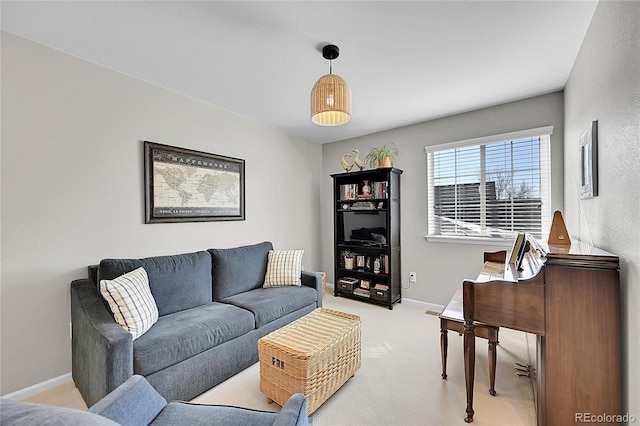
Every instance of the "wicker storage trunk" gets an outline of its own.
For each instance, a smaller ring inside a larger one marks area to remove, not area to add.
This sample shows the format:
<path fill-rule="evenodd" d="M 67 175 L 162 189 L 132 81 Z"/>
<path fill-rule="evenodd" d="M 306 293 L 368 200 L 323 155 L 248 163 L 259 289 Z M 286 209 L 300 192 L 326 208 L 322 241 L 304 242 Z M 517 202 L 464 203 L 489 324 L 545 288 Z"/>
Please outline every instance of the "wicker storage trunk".
<path fill-rule="evenodd" d="M 323 308 L 318 309 L 288 325 L 269 334 L 258 341 L 260 365 L 260 390 L 271 400 L 282 406 L 295 393 L 303 393 L 308 399 L 308 414 L 312 413 L 323 403 L 359 369 L 361 364 L 361 322 L 358 316 Z"/>

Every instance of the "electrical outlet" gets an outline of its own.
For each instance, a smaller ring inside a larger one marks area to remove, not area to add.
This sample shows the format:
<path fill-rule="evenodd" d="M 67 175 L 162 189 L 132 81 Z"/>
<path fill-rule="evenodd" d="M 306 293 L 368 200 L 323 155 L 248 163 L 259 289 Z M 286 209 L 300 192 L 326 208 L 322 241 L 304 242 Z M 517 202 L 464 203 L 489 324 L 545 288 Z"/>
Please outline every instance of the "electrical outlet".
<path fill-rule="evenodd" d="M 410 272 L 409 274 L 410 282 L 415 283 L 416 283 L 417 279 L 417 275 L 416 272 Z"/>

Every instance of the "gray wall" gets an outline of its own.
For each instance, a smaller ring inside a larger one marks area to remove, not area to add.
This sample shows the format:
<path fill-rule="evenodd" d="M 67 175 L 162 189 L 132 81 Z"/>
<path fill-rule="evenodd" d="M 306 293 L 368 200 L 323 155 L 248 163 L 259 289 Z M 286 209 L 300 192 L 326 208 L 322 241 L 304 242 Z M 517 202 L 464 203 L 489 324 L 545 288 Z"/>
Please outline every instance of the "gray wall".
<path fill-rule="evenodd" d="M 344 172 L 339 161 L 343 153 L 359 149 L 363 159 L 370 148 L 385 143 L 394 143 L 400 151 L 395 166 L 405 171 L 401 176 L 401 244 L 403 297 L 443 305 L 448 301 L 455 289 L 460 287 L 463 279 L 476 277 L 482 266 L 483 252 L 501 250 L 509 247 L 435 242 L 428 242 L 425 238 L 427 231 L 427 201 L 426 197 L 427 179 L 425 146 L 551 125 L 555 128 L 551 140 L 552 194 L 552 210 L 563 210 L 563 94 L 558 92 L 524 100 L 400 128 L 363 137 L 323 145 L 322 206 L 322 261 L 329 282 L 333 282 L 333 248 L 332 173 Z M 417 272 L 417 282 L 409 285 L 409 271 Z"/>
<path fill-rule="evenodd" d="M 623 413 L 628 413 L 640 418 L 640 367 L 640 335 L 637 328 L 640 323 L 640 313 L 638 306 L 640 299 L 640 226 L 638 220 L 640 209 L 640 104 L 640 2 L 610 2 L 606 1 L 598 5 L 565 89 L 565 221 L 571 237 L 580 239 L 617 254 L 621 261 L 621 284 L 623 347 Z M 592 120 L 598 120 L 598 146 L 599 196 L 583 201 L 580 196 L 580 136 Z"/>
<path fill-rule="evenodd" d="M 86 277 L 86 266 L 106 257 L 138 257 L 178 253 L 216 247 L 226 247 L 271 240 L 277 249 L 300 248 L 305 250 L 303 261 L 308 270 L 320 267 L 319 247 L 321 146 L 246 118 L 3 32 L 2 47 L 1 269 L 1 394 L 6 394 L 69 372 L 71 368 L 69 329 L 69 285 L 72 279 Z M 246 159 L 246 221 L 144 225 L 144 205 L 142 139 Z"/>

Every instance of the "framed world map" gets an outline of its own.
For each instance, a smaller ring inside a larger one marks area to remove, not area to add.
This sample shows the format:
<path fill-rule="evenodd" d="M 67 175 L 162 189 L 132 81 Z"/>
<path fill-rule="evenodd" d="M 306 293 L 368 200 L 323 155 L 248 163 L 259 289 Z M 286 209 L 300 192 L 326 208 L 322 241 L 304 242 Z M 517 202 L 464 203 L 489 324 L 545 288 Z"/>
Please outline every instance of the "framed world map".
<path fill-rule="evenodd" d="M 211 221 L 245 220 L 245 169 L 245 160 L 144 141 L 145 219 L 145 223 Z"/>

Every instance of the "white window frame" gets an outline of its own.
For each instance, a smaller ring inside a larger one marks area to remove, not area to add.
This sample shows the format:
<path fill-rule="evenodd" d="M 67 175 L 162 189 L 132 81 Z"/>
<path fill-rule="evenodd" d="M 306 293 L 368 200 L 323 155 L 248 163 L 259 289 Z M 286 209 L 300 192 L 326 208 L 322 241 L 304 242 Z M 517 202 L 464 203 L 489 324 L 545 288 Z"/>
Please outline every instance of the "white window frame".
<path fill-rule="evenodd" d="M 553 133 L 553 125 L 536 128 L 513 132 L 434 145 L 425 147 L 425 151 L 427 155 L 427 227 L 428 231 L 425 237 L 428 241 L 445 242 L 453 242 L 471 244 L 498 245 L 508 245 L 516 234 L 502 236 L 504 237 L 488 236 L 438 235 L 431 232 L 432 215 L 434 210 L 434 198 L 432 192 L 434 182 L 433 169 L 433 152 L 473 146 L 482 146 L 483 150 L 485 145 L 534 137 L 548 137 L 547 149 L 540 152 L 540 166 L 542 170 L 547 170 L 548 174 L 547 179 L 542 179 L 542 183 L 540 188 L 543 208 L 542 219 L 542 231 L 550 229 L 552 217 L 551 206 L 551 170 L 550 147 L 550 138 Z M 484 167 L 484 157 L 481 163 L 481 188 L 484 189 L 485 172 Z M 484 220 L 485 214 L 483 210 L 482 219 Z"/>

